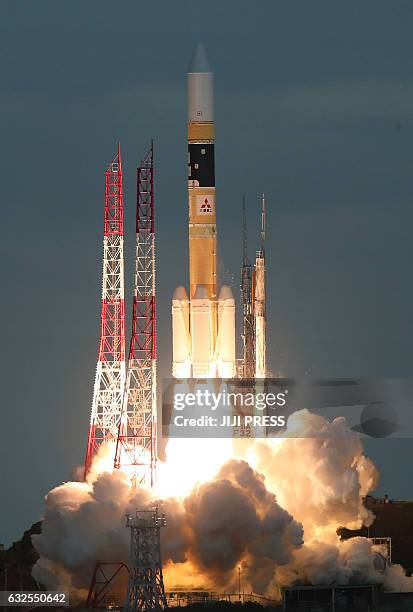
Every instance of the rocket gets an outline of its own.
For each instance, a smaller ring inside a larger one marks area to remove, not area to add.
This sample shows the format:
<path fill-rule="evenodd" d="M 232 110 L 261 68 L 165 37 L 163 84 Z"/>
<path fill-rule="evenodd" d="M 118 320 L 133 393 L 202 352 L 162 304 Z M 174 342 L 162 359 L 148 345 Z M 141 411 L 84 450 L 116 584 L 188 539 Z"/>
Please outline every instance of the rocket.
<path fill-rule="evenodd" d="M 182 285 L 175 290 L 172 302 L 173 352 L 173 376 L 177 378 L 233 378 L 236 372 L 235 341 L 235 303 L 231 289 L 223 285 L 218 293 L 217 284 L 217 243 L 214 146 L 215 136 L 213 78 L 204 47 L 198 43 L 193 53 L 187 77 L 188 111 L 188 204 L 189 254 L 189 295 Z"/>

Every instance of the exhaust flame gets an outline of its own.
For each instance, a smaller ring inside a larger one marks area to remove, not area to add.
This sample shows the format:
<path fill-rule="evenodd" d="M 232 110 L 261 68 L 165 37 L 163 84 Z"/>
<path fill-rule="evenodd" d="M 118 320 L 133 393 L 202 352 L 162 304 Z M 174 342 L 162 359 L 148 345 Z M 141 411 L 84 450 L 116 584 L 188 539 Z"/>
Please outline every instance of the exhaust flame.
<path fill-rule="evenodd" d="M 219 470 L 221 466 L 233 456 L 232 439 L 169 439 L 166 450 L 166 461 L 159 464 L 156 494 L 163 498 L 171 496 L 184 497 L 188 495 L 196 484 L 211 480 Z"/>

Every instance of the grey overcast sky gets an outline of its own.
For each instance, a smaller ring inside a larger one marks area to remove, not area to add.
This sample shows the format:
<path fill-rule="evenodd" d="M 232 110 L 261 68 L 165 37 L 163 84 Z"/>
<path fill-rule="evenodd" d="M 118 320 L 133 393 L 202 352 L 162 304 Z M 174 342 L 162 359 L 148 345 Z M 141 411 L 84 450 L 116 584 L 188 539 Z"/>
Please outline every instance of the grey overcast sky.
<path fill-rule="evenodd" d="M 239 284 L 241 195 L 247 196 L 252 257 L 258 232 L 259 193 L 264 190 L 268 201 L 268 292 L 269 359 L 272 372 L 295 376 L 411 376 L 413 346 L 412 229 L 413 221 L 413 4 L 411 0 L 274 0 L 176 1 L 98 0 L 0 0 L 0 133 L 2 298 L 1 303 L 1 541 L 9 543 L 41 516 L 44 494 L 66 478 L 84 456 L 97 349 L 101 279 L 103 174 L 120 138 L 123 153 L 125 181 L 128 330 L 134 246 L 135 168 L 153 136 L 156 149 L 157 250 L 160 376 L 169 374 L 171 355 L 170 300 L 175 285 L 187 282 L 186 119 L 186 70 L 194 42 L 204 41 L 215 74 L 217 135 L 216 161 L 220 270 L 223 278 L 237 290 Z M 413 445 L 410 441 L 393 440 L 365 445 L 383 474 L 379 492 L 402 498 L 413 497 L 410 476 Z"/>

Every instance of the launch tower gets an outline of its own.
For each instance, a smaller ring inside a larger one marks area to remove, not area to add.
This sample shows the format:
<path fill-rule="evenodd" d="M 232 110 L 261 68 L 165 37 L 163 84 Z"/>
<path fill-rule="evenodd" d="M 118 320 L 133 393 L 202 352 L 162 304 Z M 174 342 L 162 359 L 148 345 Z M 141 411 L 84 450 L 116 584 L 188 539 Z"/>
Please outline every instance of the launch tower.
<path fill-rule="evenodd" d="M 253 379 L 255 375 L 255 330 L 253 300 L 253 282 L 252 267 L 247 255 L 247 234 L 246 215 L 245 198 L 243 198 L 243 221 L 242 232 L 243 236 L 242 247 L 241 288 L 241 302 L 243 318 L 243 329 L 242 333 L 243 347 L 242 377 L 248 379 Z"/>
<path fill-rule="evenodd" d="M 117 154 L 107 169 L 105 175 L 104 238 L 103 273 L 100 338 L 90 423 L 85 464 L 85 478 L 90 468 L 92 460 L 101 445 L 109 441 L 116 443 L 122 407 L 125 384 L 125 319 L 124 296 L 124 222 L 122 170 L 120 147 L 119 144 Z"/>
<path fill-rule="evenodd" d="M 255 378 L 266 378 L 266 305 L 265 250 L 265 221 L 266 217 L 265 204 L 265 198 L 263 193 L 262 197 L 261 216 L 261 238 L 260 249 L 256 252 L 255 267 L 254 309 L 255 327 Z"/>
<path fill-rule="evenodd" d="M 156 322 L 155 265 L 154 187 L 153 142 L 150 149 L 137 171 L 136 247 L 135 278 L 131 340 L 129 352 L 125 394 L 114 462 L 115 468 L 123 469 L 130 474 L 134 485 L 144 484 L 153 487 L 155 478 L 157 452 L 156 413 Z"/>
<path fill-rule="evenodd" d="M 241 377 L 247 379 L 261 379 L 267 376 L 266 353 L 266 285 L 265 234 L 266 213 L 265 208 L 265 198 L 263 193 L 261 203 L 261 224 L 260 247 L 256 252 L 254 269 L 252 269 L 247 253 L 247 243 L 245 201 L 243 198 L 243 224 L 242 228 L 243 238 L 241 278 L 241 303 L 243 314 L 243 329 L 242 333 L 243 347 L 243 353 Z"/>

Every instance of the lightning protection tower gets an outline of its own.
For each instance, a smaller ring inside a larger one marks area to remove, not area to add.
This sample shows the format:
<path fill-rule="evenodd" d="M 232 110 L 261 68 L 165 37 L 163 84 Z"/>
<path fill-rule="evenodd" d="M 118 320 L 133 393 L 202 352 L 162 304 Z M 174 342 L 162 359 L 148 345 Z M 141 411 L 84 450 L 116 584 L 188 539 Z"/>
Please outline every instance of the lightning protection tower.
<path fill-rule="evenodd" d="M 94 456 L 102 444 L 112 440 L 115 445 L 117 439 L 123 400 L 126 374 L 125 359 L 125 319 L 124 296 L 124 218 L 122 172 L 120 146 L 119 144 L 117 154 L 107 169 L 105 175 L 104 238 L 103 273 L 100 339 L 86 456 L 85 465 L 85 478 L 89 470 Z"/>
<path fill-rule="evenodd" d="M 130 575 L 125 610 L 127 612 L 166 609 L 167 605 L 163 581 L 160 545 L 160 528 L 166 525 L 165 514 L 159 515 L 158 506 L 147 510 L 137 510 L 135 517 L 127 515 L 127 525 L 131 530 L 131 551 L 129 571 Z"/>
<path fill-rule="evenodd" d="M 243 255 L 241 271 L 241 301 L 243 317 L 243 330 L 242 334 L 243 344 L 243 378 L 250 379 L 254 378 L 255 374 L 255 328 L 253 298 L 253 282 L 252 267 L 247 254 L 247 237 L 246 214 L 245 198 L 243 197 L 242 209 L 243 215 L 243 223 L 242 227 L 243 233 Z"/>
<path fill-rule="evenodd" d="M 153 141 L 149 150 L 137 171 L 136 253 L 135 282 L 133 304 L 132 331 L 128 362 L 126 387 L 115 457 L 115 468 L 120 468 L 131 474 L 132 484 L 136 486 L 142 484 L 153 486 L 155 478 L 157 454 L 156 409 L 156 313 L 155 280 L 155 250 Z"/>
<path fill-rule="evenodd" d="M 267 374 L 266 357 L 266 276 L 265 243 L 265 225 L 266 215 L 264 194 L 262 194 L 261 217 L 261 240 L 260 249 L 256 252 L 255 267 L 254 307 L 255 325 L 255 377 L 260 379 L 265 378 Z"/>

